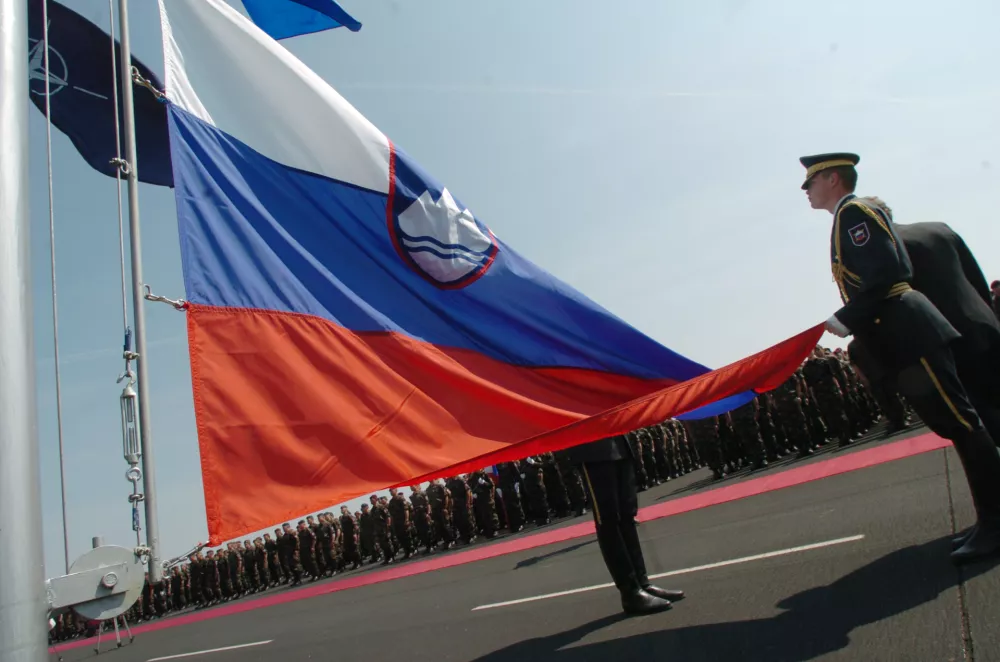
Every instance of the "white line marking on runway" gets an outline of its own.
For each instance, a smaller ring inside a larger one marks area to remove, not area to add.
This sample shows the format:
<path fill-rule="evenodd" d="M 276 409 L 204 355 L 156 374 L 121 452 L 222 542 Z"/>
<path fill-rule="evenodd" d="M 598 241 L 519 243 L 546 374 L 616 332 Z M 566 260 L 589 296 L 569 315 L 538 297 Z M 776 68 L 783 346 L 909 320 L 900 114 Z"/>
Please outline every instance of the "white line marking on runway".
<path fill-rule="evenodd" d="M 650 576 L 651 580 L 745 563 L 823 548 L 862 540 L 866 536 L 858 535 L 805 545 L 704 565 L 671 571 Z M 608 583 L 509 601 L 479 606 L 471 610 L 475 611 L 510 606 L 547 599 L 565 596 L 614 587 L 614 583 Z"/>
<path fill-rule="evenodd" d="M 212 653 L 228 651 L 270 644 L 273 640 L 263 641 L 214 649 L 200 651 L 156 658 L 152 658 L 147 662 L 158 662 L 207 654 Z"/>

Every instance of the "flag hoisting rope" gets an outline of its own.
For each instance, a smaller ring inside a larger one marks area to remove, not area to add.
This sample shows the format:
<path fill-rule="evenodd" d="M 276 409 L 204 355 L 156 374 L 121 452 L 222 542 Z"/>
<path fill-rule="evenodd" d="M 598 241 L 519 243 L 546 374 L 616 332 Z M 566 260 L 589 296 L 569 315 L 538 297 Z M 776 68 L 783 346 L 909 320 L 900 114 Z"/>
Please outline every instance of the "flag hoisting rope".
<path fill-rule="evenodd" d="M 43 20 L 43 41 L 44 83 L 46 114 L 46 140 L 47 160 L 50 264 L 51 276 L 51 305 L 52 311 L 56 413 L 59 456 L 59 464 L 65 572 L 69 573 L 70 563 L 68 533 L 67 502 L 65 470 L 65 454 L 62 409 L 57 288 L 53 174 L 52 155 L 51 82 L 48 7 L 48 0 L 43 0 L 42 6 Z"/>

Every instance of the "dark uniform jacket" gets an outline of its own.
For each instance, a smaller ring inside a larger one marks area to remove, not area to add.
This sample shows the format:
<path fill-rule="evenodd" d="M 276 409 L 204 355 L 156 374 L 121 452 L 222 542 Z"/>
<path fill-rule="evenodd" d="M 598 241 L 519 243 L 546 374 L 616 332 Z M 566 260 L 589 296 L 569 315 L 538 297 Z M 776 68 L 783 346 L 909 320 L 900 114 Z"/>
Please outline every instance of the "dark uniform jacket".
<path fill-rule="evenodd" d="M 1000 346 L 1000 325 L 991 307 L 991 294 L 986 279 L 973 255 L 961 237 L 944 223 L 920 223 L 907 225 L 896 225 L 897 234 L 906 246 L 914 268 L 913 287 L 925 294 L 963 337 L 959 344 L 970 353 L 980 353 Z"/>
<path fill-rule="evenodd" d="M 892 222 L 884 212 L 850 194 L 835 209 L 831 240 L 831 262 L 834 278 L 839 288 L 844 305 L 835 316 L 863 343 L 891 367 L 902 368 L 917 362 L 923 356 L 958 338 L 959 334 L 924 294 L 912 289 L 913 269 L 910 257 Z"/>
<path fill-rule="evenodd" d="M 580 464 L 584 463 L 633 459 L 633 454 L 632 448 L 625 435 L 618 435 L 570 448 L 565 451 L 567 459 L 571 462 Z"/>

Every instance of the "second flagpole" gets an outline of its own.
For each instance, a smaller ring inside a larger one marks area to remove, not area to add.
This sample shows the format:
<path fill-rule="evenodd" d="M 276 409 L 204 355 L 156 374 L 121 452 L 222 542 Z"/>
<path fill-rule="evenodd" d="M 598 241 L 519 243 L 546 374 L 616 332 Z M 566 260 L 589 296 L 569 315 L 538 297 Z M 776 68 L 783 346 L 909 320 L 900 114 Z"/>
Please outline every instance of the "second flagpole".
<path fill-rule="evenodd" d="M 151 430 L 150 401 L 150 382 L 145 325 L 138 188 L 134 102 L 128 16 L 128 0 L 119 0 L 120 48 L 119 72 L 121 77 L 124 118 L 125 158 L 129 166 L 127 177 L 132 299 L 137 358 L 139 425 L 142 448 L 142 469 L 145 500 L 146 544 L 150 550 L 149 563 L 149 579 L 151 584 L 157 584 L 164 578 L 160 551 L 153 437 Z"/>

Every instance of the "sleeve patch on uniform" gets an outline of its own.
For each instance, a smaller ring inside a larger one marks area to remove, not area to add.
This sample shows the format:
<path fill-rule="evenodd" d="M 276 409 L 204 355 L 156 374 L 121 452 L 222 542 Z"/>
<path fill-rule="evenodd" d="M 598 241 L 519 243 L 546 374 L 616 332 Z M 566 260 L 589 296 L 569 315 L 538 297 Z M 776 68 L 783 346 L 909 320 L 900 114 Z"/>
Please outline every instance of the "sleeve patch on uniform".
<path fill-rule="evenodd" d="M 857 247 L 863 246 L 870 240 L 870 233 L 866 222 L 864 222 L 848 230 L 852 243 Z"/>

